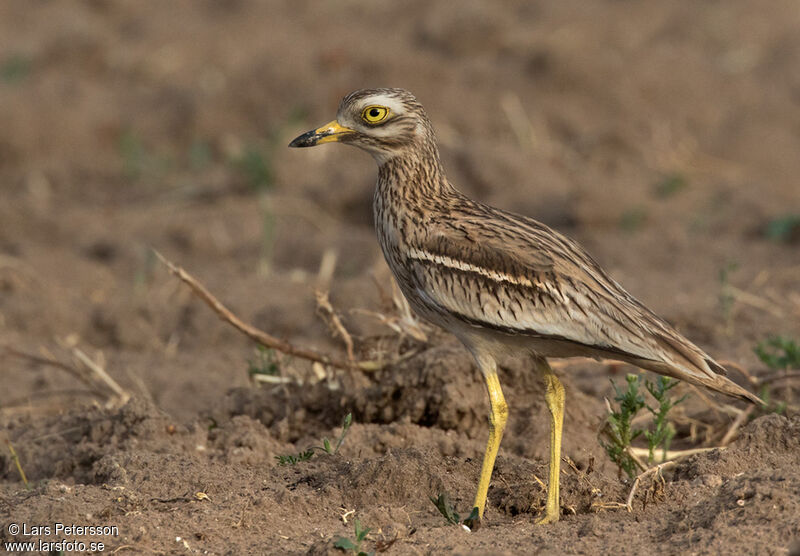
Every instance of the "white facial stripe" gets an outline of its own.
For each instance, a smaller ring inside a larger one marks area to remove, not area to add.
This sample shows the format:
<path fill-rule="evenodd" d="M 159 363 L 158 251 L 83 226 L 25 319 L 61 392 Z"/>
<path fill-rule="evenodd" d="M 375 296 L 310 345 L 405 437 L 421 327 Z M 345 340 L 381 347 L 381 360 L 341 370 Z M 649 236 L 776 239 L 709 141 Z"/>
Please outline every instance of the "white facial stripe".
<path fill-rule="evenodd" d="M 390 111 L 390 118 L 392 115 L 405 114 L 405 109 L 400 101 L 390 96 L 377 94 L 361 99 L 354 108 L 353 111 L 338 115 L 338 119 L 341 124 L 356 129 L 364 129 L 367 127 L 360 117 L 361 112 L 368 106 L 375 105 L 388 107 Z M 395 130 L 378 125 L 373 127 L 368 127 L 368 134 L 374 137 L 391 137 L 395 135 Z"/>
<path fill-rule="evenodd" d="M 540 282 L 532 282 L 529 278 L 515 276 L 478 266 L 446 256 L 433 254 L 424 250 L 416 249 L 412 249 L 409 253 L 409 257 L 415 260 L 432 262 L 453 269 L 476 273 L 499 282 L 504 282 L 527 287 L 535 287 L 539 289 L 547 289 L 552 292 L 552 288 L 547 288 L 546 285 Z"/>
<path fill-rule="evenodd" d="M 361 99 L 358 105 L 357 112 L 361 113 L 366 106 L 375 105 L 388 107 L 393 114 L 403 113 L 404 109 L 402 103 L 395 98 L 386 95 L 378 94 Z"/>

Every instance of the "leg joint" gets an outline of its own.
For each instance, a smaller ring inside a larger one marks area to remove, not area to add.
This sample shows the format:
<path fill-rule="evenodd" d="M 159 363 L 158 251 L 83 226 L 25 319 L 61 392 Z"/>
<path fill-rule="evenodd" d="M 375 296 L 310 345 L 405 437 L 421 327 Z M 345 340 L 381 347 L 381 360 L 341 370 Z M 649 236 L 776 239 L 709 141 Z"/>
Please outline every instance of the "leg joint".
<path fill-rule="evenodd" d="M 546 374 L 544 378 L 546 384 L 545 399 L 548 407 L 551 413 L 559 412 L 563 411 L 563 409 L 565 398 L 565 391 L 563 386 L 555 374 L 551 372 Z"/>
<path fill-rule="evenodd" d="M 558 398 L 559 397 L 563 397 L 565 391 L 563 385 L 555 375 L 549 375 L 546 379 L 546 396 Z"/>

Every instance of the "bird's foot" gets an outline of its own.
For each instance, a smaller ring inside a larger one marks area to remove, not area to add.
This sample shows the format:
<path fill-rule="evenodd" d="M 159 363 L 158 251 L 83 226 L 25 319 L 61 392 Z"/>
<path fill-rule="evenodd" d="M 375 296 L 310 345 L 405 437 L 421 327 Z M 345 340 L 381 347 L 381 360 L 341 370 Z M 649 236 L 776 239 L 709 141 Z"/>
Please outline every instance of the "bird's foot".
<path fill-rule="evenodd" d="M 481 518 L 479 510 L 476 506 L 472 510 L 472 511 L 468 517 L 462 522 L 464 526 L 468 527 L 471 531 L 475 531 L 480 528 L 481 524 Z"/>
<path fill-rule="evenodd" d="M 560 512 L 557 510 L 553 512 L 547 511 L 544 516 L 535 521 L 535 525 L 542 525 L 547 524 L 554 523 L 558 521 L 560 517 Z"/>

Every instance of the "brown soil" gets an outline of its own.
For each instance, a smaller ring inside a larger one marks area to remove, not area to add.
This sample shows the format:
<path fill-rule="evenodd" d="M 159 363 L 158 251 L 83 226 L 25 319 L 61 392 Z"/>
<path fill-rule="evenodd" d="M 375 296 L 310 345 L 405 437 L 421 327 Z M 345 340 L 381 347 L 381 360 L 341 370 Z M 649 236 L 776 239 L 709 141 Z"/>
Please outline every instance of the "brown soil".
<path fill-rule="evenodd" d="M 787 217 L 800 215 L 800 13 L 795 2 L 459 2 L 259 2 L 47 2 L 19 0 L 0 5 L 0 343 L 68 362 L 64 345 L 78 345 L 134 396 L 120 407 L 62 370 L 3 355 L 0 437 L 14 447 L 31 486 L 26 490 L 7 445 L 0 450 L 0 540 L 59 538 L 9 533 L 9 524 L 52 525 L 56 522 L 118 526 L 119 536 L 60 535 L 68 540 L 104 541 L 106 552 L 205 554 L 334 553 L 334 538 L 351 535 L 354 517 L 372 530 L 362 548 L 394 554 L 649 554 L 781 554 L 800 549 L 800 399 L 797 388 L 776 388 L 772 395 L 790 404 L 784 415 L 755 413 L 729 448 L 691 456 L 664 473 L 664 483 L 643 481 L 631 512 L 614 508 L 631 490 L 597 442 L 613 377 L 619 382 L 627 368 L 577 360 L 558 366 L 568 391 L 564 454 L 576 463 L 561 474 L 563 520 L 552 526 L 533 525 L 546 496 L 537 479 L 547 477 L 547 422 L 540 385 L 527 361 L 505 361 L 501 373 L 512 415 L 493 478 L 484 525 L 471 533 L 445 523 L 428 498 L 446 490 L 461 514 L 469 513 L 487 430 L 485 389 L 467 354 L 450 336 L 433 331 L 427 343 L 398 335 L 356 308 L 391 315 L 389 276 L 373 237 L 370 203 L 375 166 L 363 153 L 337 146 L 298 151 L 283 148 L 295 135 L 332 118 L 341 95 L 361 86 L 401 86 L 416 92 L 436 126 L 448 175 L 466 194 L 541 219 L 581 241 L 624 286 L 715 356 L 762 378 L 770 373 L 753 353 L 753 345 L 775 333 L 800 340 L 800 226 L 792 230 Z M 280 360 L 289 384 L 259 386 L 249 379 L 247 361 L 256 358 L 252 344 L 223 324 L 155 261 L 153 247 L 192 272 L 245 320 L 294 343 L 340 354 L 343 346 L 316 312 L 314 288 L 327 285 L 361 356 L 411 354 L 377 373 L 317 372 L 301 360 Z M 692 397 L 675 411 L 678 449 L 717 445 L 734 417 L 684 386 Z M 280 467 L 275 459 L 337 436 L 342 417 L 350 411 L 355 421 L 339 453 Z M 335 274 L 320 285 L 320 260 L 336 256 Z M 777 221 L 787 226 L 782 238 L 770 239 L 765 230 Z"/>

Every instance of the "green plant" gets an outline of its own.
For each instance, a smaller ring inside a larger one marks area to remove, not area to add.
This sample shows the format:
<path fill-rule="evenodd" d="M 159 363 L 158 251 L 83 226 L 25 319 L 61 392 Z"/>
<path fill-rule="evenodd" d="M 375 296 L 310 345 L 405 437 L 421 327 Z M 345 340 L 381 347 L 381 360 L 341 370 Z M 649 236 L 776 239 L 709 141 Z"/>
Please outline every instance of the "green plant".
<path fill-rule="evenodd" d="M 759 392 L 759 396 L 765 404 L 764 406 L 756 408 L 756 413 L 751 416 L 751 419 L 757 416 L 772 413 L 779 414 L 779 415 L 784 413 L 787 407 L 787 402 L 783 401 L 777 401 L 773 399 L 772 392 L 768 385 L 765 384 L 760 387 Z"/>
<path fill-rule="evenodd" d="M 367 534 L 372 530 L 369 528 L 363 528 L 359 520 L 355 518 L 354 523 L 354 539 L 339 537 L 334 541 L 334 547 L 343 551 L 352 553 L 358 556 L 370 556 L 374 555 L 374 552 L 366 552 L 361 550 L 361 545 L 366 538 Z"/>
<path fill-rule="evenodd" d="M 323 438 L 323 447 L 316 446 L 311 449 L 320 450 L 329 455 L 336 454 L 344 441 L 345 438 L 352 423 L 352 413 L 348 413 L 345 417 L 342 424 L 342 430 L 336 442 L 335 447 L 333 447 L 327 437 Z"/>
<path fill-rule="evenodd" d="M 460 517 L 446 492 L 442 492 L 435 498 L 429 495 L 429 498 L 441 514 L 450 524 L 457 525 L 464 524 L 471 528 L 479 519 L 478 509 L 474 507 L 468 517 L 462 521 Z"/>
<path fill-rule="evenodd" d="M 603 430 L 609 442 L 600 441 L 601 446 L 605 449 L 611 460 L 615 462 L 621 470 L 626 472 L 633 479 L 637 467 L 637 463 L 630 453 L 631 442 L 644 431 L 632 429 L 632 421 L 637 412 L 646 405 L 644 399 L 639 393 L 639 375 L 628 374 L 626 378 L 628 389 L 622 390 L 611 380 L 616 394 L 614 399 L 619 405 L 619 409 L 612 409 L 607 419 L 607 425 Z"/>
<path fill-rule="evenodd" d="M 642 228 L 646 222 L 647 218 L 647 213 L 645 209 L 641 207 L 635 207 L 627 210 L 622 213 L 619 220 L 619 227 L 624 231 L 630 233 L 636 232 Z"/>
<path fill-rule="evenodd" d="M 755 346 L 754 351 L 761 361 L 773 370 L 784 370 L 792 368 L 800 368 L 800 345 L 793 340 L 779 336 L 773 336 L 761 342 Z"/>
<path fill-rule="evenodd" d="M 329 455 L 333 455 L 337 453 L 343 443 L 352 423 L 352 413 L 348 413 L 343 419 L 341 432 L 334 445 L 326 436 L 322 441 L 322 446 L 313 446 L 297 454 L 282 455 L 274 456 L 280 466 L 289 465 L 295 465 L 300 462 L 304 462 L 310 460 L 316 452 L 321 452 Z"/>
<path fill-rule="evenodd" d="M 277 376 L 280 371 L 279 365 L 273 349 L 259 345 L 258 348 L 256 361 L 248 360 L 248 375 L 251 376 L 258 375 Z"/>
<path fill-rule="evenodd" d="M 609 413 L 606 425 L 601 433 L 608 440 L 598 439 L 612 461 L 632 479 L 635 475 L 637 468 L 644 467 L 632 454 L 631 447 L 633 440 L 643 435 L 648 444 L 648 464 L 654 464 L 656 450 L 660 448 L 662 452 L 662 461 L 666 459 L 668 450 L 675 433 L 674 427 L 668 420 L 668 415 L 671 409 L 684 400 L 686 396 L 673 401 L 669 395 L 670 390 L 676 386 L 678 382 L 666 377 L 660 376 L 656 382 L 645 381 L 645 387 L 658 404 L 654 408 L 646 404 L 644 397 L 640 393 L 641 380 L 638 375 L 628 374 L 626 378 L 627 388 L 623 391 L 611 380 L 616 394 L 615 399 L 619 408 L 612 408 L 609 403 Z M 652 426 L 647 429 L 634 429 L 631 422 L 642 407 L 646 409 L 655 417 Z"/>
<path fill-rule="evenodd" d="M 779 336 L 773 336 L 761 342 L 754 347 L 754 351 L 761 361 L 773 371 L 781 371 L 800 368 L 800 344 L 791 339 Z M 765 381 L 760 388 L 759 395 L 766 405 L 761 412 L 772 412 L 780 414 L 784 412 L 787 405 L 786 401 L 774 401 L 769 382 Z"/>
<path fill-rule="evenodd" d="M 244 150 L 240 157 L 233 162 L 235 166 L 243 176 L 252 189 L 258 192 L 263 192 L 271 188 L 274 182 L 272 165 L 270 154 L 267 150 L 257 145 L 248 145 Z"/>
<path fill-rule="evenodd" d="M 780 242 L 789 242 L 800 237 L 800 214 L 791 214 L 773 219 L 768 222 L 764 230 L 764 234 L 769 240 Z"/>
<path fill-rule="evenodd" d="M 295 465 L 300 462 L 309 461 L 314 454 L 314 448 L 310 448 L 306 450 L 295 455 L 291 454 L 287 455 L 281 455 L 275 456 L 279 466 L 291 465 Z"/>
<path fill-rule="evenodd" d="M 678 173 L 671 173 L 663 176 L 655 185 L 654 190 L 656 195 L 660 198 L 665 199 L 673 196 L 688 186 L 688 181 L 685 176 Z"/>
<path fill-rule="evenodd" d="M 437 498 L 430 496 L 429 498 L 431 501 L 446 520 L 451 524 L 457 525 L 461 523 L 460 515 L 456 511 L 447 493 L 440 493 Z"/>
<path fill-rule="evenodd" d="M 647 430 L 643 433 L 648 442 L 649 455 L 647 462 L 651 464 L 655 462 L 654 452 L 660 445 L 663 450 L 661 461 L 666 461 L 668 449 L 675 434 L 674 426 L 667 419 L 669 411 L 676 405 L 682 402 L 687 396 L 686 394 L 674 402 L 670 397 L 668 392 L 679 383 L 665 376 L 660 376 L 657 382 L 646 381 L 646 388 L 658 403 L 657 409 L 646 405 L 646 409 L 654 415 L 654 430 Z"/>
<path fill-rule="evenodd" d="M 189 147 L 187 158 L 188 166 L 191 171 L 197 172 L 205 170 L 213 161 L 212 151 L 208 142 L 200 139 L 194 139 Z"/>

